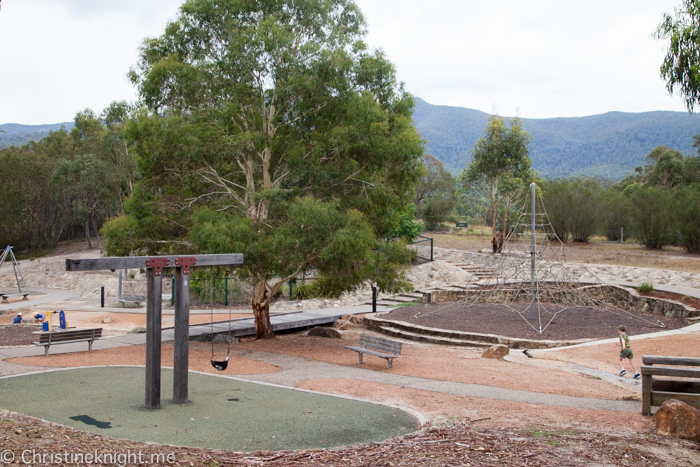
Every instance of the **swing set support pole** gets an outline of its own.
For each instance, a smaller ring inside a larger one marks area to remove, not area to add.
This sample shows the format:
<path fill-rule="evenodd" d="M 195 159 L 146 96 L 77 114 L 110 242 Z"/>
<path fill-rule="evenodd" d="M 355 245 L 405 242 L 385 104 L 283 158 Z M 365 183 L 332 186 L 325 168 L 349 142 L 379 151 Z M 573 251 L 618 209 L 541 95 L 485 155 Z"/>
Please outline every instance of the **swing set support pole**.
<path fill-rule="evenodd" d="M 178 298 L 175 304 L 174 319 L 174 351 L 173 374 L 173 402 L 180 404 L 188 404 L 188 368 L 189 346 L 189 312 L 190 304 L 189 281 L 189 273 L 185 272 L 183 267 L 176 267 L 175 279 Z"/>
<path fill-rule="evenodd" d="M 148 409 L 160 409 L 161 383 L 161 318 L 162 310 L 161 306 L 162 300 L 162 275 L 156 274 L 153 268 L 147 268 L 147 320 L 146 343 L 146 381 L 145 407 Z"/>

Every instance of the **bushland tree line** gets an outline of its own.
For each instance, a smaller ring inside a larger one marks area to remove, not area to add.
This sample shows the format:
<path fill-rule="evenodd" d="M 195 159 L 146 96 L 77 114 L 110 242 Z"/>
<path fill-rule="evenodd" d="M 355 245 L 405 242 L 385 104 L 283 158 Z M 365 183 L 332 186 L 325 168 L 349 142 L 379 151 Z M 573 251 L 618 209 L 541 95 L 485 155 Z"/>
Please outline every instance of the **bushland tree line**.
<path fill-rule="evenodd" d="M 106 252 L 111 255 L 138 254 L 243 252 L 247 262 L 235 272 L 254 309 L 258 337 L 273 337 L 269 316 L 270 300 L 289 278 L 315 273 L 319 292 L 333 296 L 371 282 L 387 292 L 407 287 L 400 268 L 409 257 L 405 244 L 420 231 L 412 219 L 416 213 L 431 227 L 451 214 L 482 219 L 492 230 L 494 253 L 499 250 L 529 182 L 537 179 L 528 156 L 529 137 L 514 118 L 509 129 L 498 115 L 490 119 L 484 136 L 474 147 L 472 165 L 456 180 L 436 159 L 423 154 L 422 143 L 411 122 L 413 99 L 396 80 L 394 67 L 380 51 L 369 50 L 362 40 L 367 31 L 361 12 L 351 0 L 314 0 L 278 1 L 189 0 L 160 37 L 144 40 L 139 60 L 129 75 L 139 92 L 140 102 L 134 108 L 115 102 L 99 116 L 88 110 L 78 113 L 74 130 L 54 132 L 41 141 L 0 151 L 5 183 L 0 186 L 0 242 L 23 248 L 44 248 L 80 235 L 102 247 L 98 229 L 107 237 Z M 694 170 L 696 159 L 661 148 L 633 178 L 604 189 L 593 180 L 547 180 L 542 189 L 552 213 L 560 209 L 558 230 L 563 237 L 583 242 L 598 228 L 614 238 L 617 224 L 629 222 L 647 246 L 658 248 L 671 241 L 697 252 L 697 213 L 689 207 L 700 205 Z M 663 210 L 670 205 L 675 216 Z"/>
<path fill-rule="evenodd" d="M 52 132 L 45 138 L 19 147 L 13 146 L 0 150 L 0 166 L 2 170 L 2 182 L 0 186 L 0 245 L 12 245 L 19 250 L 35 250 L 55 247 L 60 240 L 85 238 L 90 248 L 102 245 L 97 233 L 106 220 L 121 212 L 123 200 L 130 194 L 136 179 L 136 165 L 121 130 L 129 112 L 128 104 L 121 102 L 114 102 L 98 116 L 90 108 L 80 112 L 75 116 L 75 127 L 69 132 L 63 130 Z"/>

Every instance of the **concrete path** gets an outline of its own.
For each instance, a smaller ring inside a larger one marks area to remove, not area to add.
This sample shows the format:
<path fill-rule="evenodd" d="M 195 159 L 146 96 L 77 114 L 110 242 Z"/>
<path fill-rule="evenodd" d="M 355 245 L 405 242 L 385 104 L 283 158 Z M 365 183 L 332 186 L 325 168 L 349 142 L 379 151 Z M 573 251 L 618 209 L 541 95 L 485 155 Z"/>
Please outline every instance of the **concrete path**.
<path fill-rule="evenodd" d="M 28 307 L 30 308 L 34 306 L 66 300 L 73 298 L 79 295 L 79 292 L 55 289 L 38 289 L 32 288 L 30 292 L 37 292 L 46 294 L 45 296 L 29 300 L 22 300 L 16 301 L 6 304 L 0 304 L 0 312 Z"/>
<path fill-rule="evenodd" d="M 446 381 L 387 373 L 310 360 L 304 358 L 265 352 L 249 351 L 241 351 L 238 356 L 266 362 L 282 368 L 281 372 L 270 374 L 236 376 L 239 378 L 251 381 L 258 381 L 296 388 L 303 381 L 322 378 L 354 379 L 455 395 L 555 406 L 629 412 L 640 412 L 639 401 L 622 401 L 566 396 L 481 385 Z"/>

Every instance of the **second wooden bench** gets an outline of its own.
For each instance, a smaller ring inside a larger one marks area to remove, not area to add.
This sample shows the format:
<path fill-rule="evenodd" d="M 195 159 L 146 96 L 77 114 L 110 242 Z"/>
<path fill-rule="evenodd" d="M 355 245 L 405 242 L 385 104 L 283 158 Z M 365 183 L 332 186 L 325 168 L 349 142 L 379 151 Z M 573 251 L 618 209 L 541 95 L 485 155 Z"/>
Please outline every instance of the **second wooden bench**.
<path fill-rule="evenodd" d="M 652 356 L 644 355 L 641 369 L 642 379 L 642 415 L 651 415 L 651 406 L 661 406 L 666 400 L 675 399 L 684 402 L 700 410 L 700 358 L 664 356 Z M 662 376 L 669 377 L 674 379 L 658 378 Z"/>
<path fill-rule="evenodd" d="M 88 342 L 90 352 L 92 349 L 92 343 L 96 340 L 101 338 L 102 328 L 92 328 L 88 329 L 79 329 L 63 331 L 43 332 L 33 332 L 39 335 L 39 341 L 34 342 L 35 345 L 41 345 L 45 346 L 45 355 L 48 355 L 50 346 L 53 344 L 64 344 L 78 342 Z"/>
<path fill-rule="evenodd" d="M 358 364 L 363 364 L 363 354 L 365 353 L 382 358 L 386 359 L 388 363 L 388 368 L 392 368 L 393 359 L 398 357 L 401 352 L 402 343 L 378 337 L 366 335 L 361 335 L 359 343 L 360 347 L 350 346 L 345 347 L 358 352 Z"/>

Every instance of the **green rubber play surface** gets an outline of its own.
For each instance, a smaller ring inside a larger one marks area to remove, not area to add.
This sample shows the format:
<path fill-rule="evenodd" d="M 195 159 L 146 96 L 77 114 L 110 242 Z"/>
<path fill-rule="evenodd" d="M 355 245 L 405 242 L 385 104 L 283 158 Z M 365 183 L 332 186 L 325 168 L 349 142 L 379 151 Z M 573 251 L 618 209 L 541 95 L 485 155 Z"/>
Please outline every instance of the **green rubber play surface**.
<path fill-rule="evenodd" d="M 172 370 L 162 370 L 161 410 L 143 409 L 145 369 L 132 367 L 74 369 L 0 379 L 0 404 L 2 408 L 111 437 L 168 444 L 244 451 L 322 448 L 384 440 L 392 436 L 400 436 L 419 429 L 419 422 L 413 415 L 398 409 L 352 400 L 192 373 L 189 378 L 190 405 L 183 406 L 172 403 Z"/>

